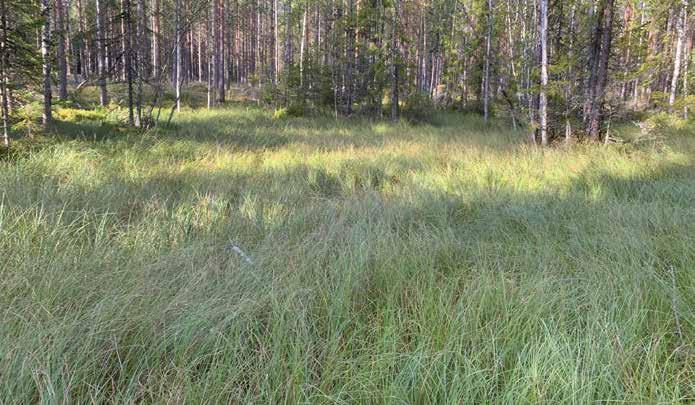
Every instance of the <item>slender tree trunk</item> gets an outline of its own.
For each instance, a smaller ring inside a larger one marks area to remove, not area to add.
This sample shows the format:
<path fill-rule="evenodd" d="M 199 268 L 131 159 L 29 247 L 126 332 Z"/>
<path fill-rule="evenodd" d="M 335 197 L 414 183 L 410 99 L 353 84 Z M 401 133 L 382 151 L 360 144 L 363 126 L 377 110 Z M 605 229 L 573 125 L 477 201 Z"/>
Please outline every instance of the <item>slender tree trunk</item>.
<path fill-rule="evenodd" d="M 182 47 L 181 40 L 182 42 L 181 23 L 181 0 L 176 0 L 175 5 L 175 81 L 176 103 L 176 111 L 181 112 L 181 98 L 182 66 Z"/>
<path fill-rule="evenodd" d="M 219 39 L 218 43 L 219 51 L 218 62 L 219 60 L 217 81 L 218 89 L 218 102 L 221 104 L 225 102 L 225 71 L 224 67 L 226 58 L 225 57 L 225 50 L 226 18 L 226 13 L 225 0 L 220 0 L 219 5 L 220 8 L 218 14 L 219 23 L 218 26 L 219 31 L 218 35 Z"/>
<path fill-rule="evenodd" d="M 493 7 L 492 0 L 487 0 L 487 30 L 485 54 L 483 84 L 483 110 L 485 123 L 487 124 L 489 120 L 489 109 L 490 87 L 490 66 L 491 48 L 493 17 L 492 15 L 493 11 Z"/>
<path fill-rule="evenodd" d="M 188 47 L 186 62 L 186 78 L 187 82 L 193 81 L 194 77 L 194 55 L 195 51 L 194 30 L 189 21 L 186 28 L 186 35 Z M 186 15 L 189 16 L 191 15 L 191 9 L 190 5 L 186 7 Z"/>
<path fill-rule="evenodd" d="M 214 78 L 214 48 L 213 44 L 214 40 L 214 25 L 212 15 L 213 17 L 214 3 L 208 11 L 208 16 L 211 16 L 206 21 L 206 31 L 207 41 L 206 46 L 207 50 L 206 54 L 207 58 L 207 99 L 207 108 L 210 109 L 213 107 L 214 99 L 214 92 L 213 88 Z"/>
<path fill-rule="evenodd" d="M 82 0 L 76 0 L 76 8 L 78 27 L 78 31 L 80 40 L 77 52 L 78 55 L 80 72 L 82 80 L 87 80 L 90 74 L 91 49 L 88 38 L 86 36 L 86 29 L 85 14 L 83 10 Z"/>
<path fill-rule="evenodd" d="M 52 98 L 51 75 L 51 57 L 49 52 L 51 43 L 51 32 L 50 21 L 51 17 L 50 8 L 50 0 L 42 0 L 41 7 L 41 15 L 43 19 L 43 23 L 41 47 L 43 66 L 43 111 L 42 122 L 45 128 L 52 123 Z"/>
<path fill-rule="evenodd" d="M 540 35 L 541 57 L 541 82 L 539 106 L 540 129 L 542 146 L 547 146 L 549 142 L 547 122 L 547 97 L 548 75 L 548 50 L 547 41 L 548 19 L 548 0 L 540 0 Z"/>
<path fill-rule="evenodd" d="M 279 67 L 279 53 L 278 14 L 278 0 L 273 0 L 273 46 L 274 50 L 273 57 L 273 84 L 276 85 L 278 84 Z"/>
<path fill-rule="evenodd" d="M 136 49 L 136 56 L 134 59 L 136 78 L 137 82 L 135 110 L 135 127 L 143 127 L 142 118 L 143 78 L 145 74 L 145 51 L 146 47 L 145 40 L 145 5 L 143 4 L 145 0 L 137 0 L 136 17 L 136 33 L 134 42 Z"/>
<path fill-rule="evenodd" d="M 106 12 L 105 7 L 104 0 L 96 0 L 96 23 L 97 29 L 96 33 L 97 39 L 97 50 L 98 84 L 100 92 L 100 105 L 105 107 L 108 103 L 108 94 L 106 84 L 106 78 L 107 68 L 105 59 L 106 55 L 105 38 L 106 33 L 105 30 L 104 16 Z"/>
<path fill-rule="evenodd" d="M 301 34 L 300 47 L 300 59 L 299 63 L 300 77 L 300 87 L 303 88 L 304 84 L 304 57 L 306 41 L 306 27 L 307 13 L 306 8 L 303 13 Z"/>
<path fill-rule="evenodd" d="M 8 76 L 9 62 L 8 58 L 9 54 L 8 45 L 7 8 L 7 0 L 0 0 L 0 15 L 1 33 L 2 37 L 0 43 L 0 83 L 2 95 L 2 99 L 1 103 L 2 107 L 3 133 L 3 145 L 6 149 L 10 147 L 10 142 L 9 131 L 10 131 L 8 85 L 9 81 Z"/>
<path fill-rule="evenodd" d="M 152 0 L 152 66 L 153 74 L 158 81 L 161 74 L 161 47 L 160 43 L 161 39 L 160 37 L 161 33 L 160 22 L 160 0 Z"/>
<path fill-rule="evenodd" d="M 400 114 L 399 107 L 399 62 L 400 57 L 398 37 L 399 33 L 399 24 L 400 0 L 395 0 L 394 5 L 391 41 L 391 50 L 392 54 L 391 69 L 391 120 L 395 121 L 398 120 Z"/>
<path fill-rule="evenodd" d="M 128 41 L 126 14 L 126 0 L 121 0 L 120 30 L 121 54 L 120 60 L 121 74 L 121 80 L 127 83 L 128 79 L 127 66 L 127 58 L 128 50 L 127 39 Z"/>
<path fill-rule="evenodd" d="M 56 25 L 55 30 L 57 38 L 56 39 L 57 43 L 56 52 L 58 72 L 59 90 L 59 99 L 64 100 L 68 98 L 67 84 L 68 80 L 67 75 L 67 66 L 65 46 L 65 24 L 64 20 L 65 12 L 63 5 L 63 0 L 55 0 L 55 8 L 54 12 L 56 17 L 55 21 Z"/>
<path fill-rule="evenodd" d="M 624 55 L 622 63 L 623 67 L 623 75 L 620 94 L 620 99 L 625 106 L 628 96 L 628 87 L 631 83 L 627 78 L 631 64 L 632 32 L 631 22 L 632 16 L 632 9 L 629 5 L 625 7 L 624 20 L 624 36 L 627 37 Z"/>
<path fill-rule="evenodd" d="M 603 21 L 606 0 L 598 0 L 598 7 L 596 13 L 595 27 L 592 39 L 592 43 L 589 52 L 589 60 L 588 62 L 590 73 L 586 87 L 586 91 L 583 112 L 583 120 L 588 129 L 592 109 L 594 105 L 596 85 L 598 78 L 599 63 L 601 52 L 601 42 L 603 27 Z"/>
<path fill-rule="evenodd" d="M 123 0 L 122 30 L 124 35 L 123 42 L 124 51 L 123 54 L 123 64 L 127 87 L 128 105 L 128 122 L 130 126 L 135 126 L 134 109 L 133 73 L 132 64 L 132 25 L 131 0 Z"/>
<path fill-rule="evenodd" d="M 67 51 L 66 51 L 69 58 L 67 62 L 67 68 L 68 72 L 67 76 L 72 76 L 72 81 L 75 86 L 79 85 L 78 67 L 80 58 L 79 55 L 79 48 L 76 44 L 73 25 L 71 24 L 70 11 L 72 8 L 72 0 L 66 0 L 64 15 L 65 27 L 65 31 L 64 40 Z"/>
<path fill-rule="evenodd" d="M 672 113 L 676 97 L 678 82 L 682 60 L 683 49 L 685 41 L 686 31 L 686 25 L 688 1 L 686 0 L 682 0 L 680 16 L 677 23 L 677 42 L 674 61 L 669 98 L 669 109 Z"/>
<path fill-rule="evenodd" d="M 204 69 L 203 68 L 205 58 L 202 56 L 204 55 L 203 50 L 203 32 L 200 26 L 198 29 L 197 44 L 197 52 L 198 56 L 197 63 L 198 61 L 197 72 L 197 78 L 198 82 L 203 82 Z"/>
<path fill-rule="evenodd" d="M 639 104 L 640 77 L 639 74 L 634 82 L 633 97 L 633 109 L 637 109 Z M 640 8 L 640 26 L 644 26 L 645 20 L 644 1 L 641 1 L 639 6 Z M 643 36 L 640 32 L 638 40 L 638 48 L 639 52 L 642 52 Z M 637 59 L 639 62 L 639 57 Z"/>
<path fill-rule="evenodd" d="M 575 24 L 575 19 L 576 5 L 573 3 L 570 13 L 570 22 L 568 34 L 569 43 L 568 46 L 568 57 L 567 78 L 565 88 L 565 143 L 568 144 L 571 142 L 572 134 L 572 128 L 570 119 L 572 108 L 572 91 L 574 80 L 574 46 Z"/>
<path fill-rule="evenodd" d="M 596 141 L 600 141 L 600 130 L 601 126 L 603 105 L 608 77 L 608 64 L 611 50 L 613 18 L 614 10 L 614 0 L 607 0 L 603 10 L 604 16 L 604 25 L 601 31 L 601 42 L 597 73 L 595 84 L 595 91 L 593 91 L 590 111 L 588 133 L 591 140 Z"/>
<path fill-rule="evenodd" d="M 684 48 L 685 60 L 684 65 L 683 84 L 683 88 L 682 90 L 684 98 L 687 98 L 689 94 L 688 80 L 689 72 L 689 65 L 691 48 L 691 42 Z M 684 119 L 688 120 L 688 104 L 686 101 L 684 104 L 684 109 L 683 113 Z M 686 16 L 686 25 L 684 29 L 687 33 L 687 13 Z"/>
<path fill-rule="evenodd" d="M 290 86 L 291 72 L 291 67 L 293 64 L 292 32 L 291 20 L 292 8 L 292 0 L 285 0 L 285 31 L 284 58 L 284 64 L 283 68 L 285 71 L 286 92 L 285 97 L 285 104 L 289 103 L 289 95 L 288 90 Z"/>
<path fill-rule="evenodd" d="M 354 86 L 353 81 L 355 57 L 355 31 L 354 26 L 355 22 L 354 9 L 354 0 L 349 0 L 348 9 L 348 25 L 346 29 L 346 37 L 347 53 L 346 57 L 347 61 L 346 66 L 346 97 L 345 101 L 346 105 L 346 114 L 351 116 L 353 107 L 353 97 L 354 99 L 353 90 Z"/>
<path fill-rule="evenodd" d="M 220 67 L 219 32 L 218 25 L 219 27 L 218 14 L 219 10 L 218 1 L 220 0 L 212 0 L 211 4 L 210 37 L 211 46 L 209 46 L 210 50 L 211 60 L 209 84 L 209 101 L 208 106 L 210 108 L 215 105 L 217 98 L 216 94 L 218 87 L 217 83 L 219 79 Z"/>

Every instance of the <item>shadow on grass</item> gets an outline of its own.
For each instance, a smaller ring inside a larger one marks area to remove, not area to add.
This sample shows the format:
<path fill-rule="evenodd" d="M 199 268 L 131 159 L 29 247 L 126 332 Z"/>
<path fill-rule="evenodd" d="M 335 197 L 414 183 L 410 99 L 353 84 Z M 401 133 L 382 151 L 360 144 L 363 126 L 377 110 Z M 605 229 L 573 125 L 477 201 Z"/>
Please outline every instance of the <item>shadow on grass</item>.
<path fill-rule="evenodd" d="M 413 124 L 406 121 L 396 122 L 361 117 L 347 118 L 336 118 L 322 115 L 295 118 L 273 119 L 269 111 L 249 106 L 242 108 L 238 106 L 222 110 L 188 112 L 177 117 L 171 128 L 164 128 L 159 133 L 162 139 L 183 139 L 207 144 L 226 145 L 243 150 L 278 149 L 290 145 L 307 146 L 325 150 L 382 146 L 387 141 L 451 143 L 466 146 L 478 146 L 500 150 L 509 150 L 519 145 L 524 139 L 523 133 L 511 131 L 500 120 L 487 127 L 479 116 L 447 112 L 437 112 L 437 124 Z"/>
<path fill-rule="evenodd" d="M 627 326 L 640 335 L 639 342 L 659 341 L 673 347 L 675 341 L 662 319 L 670 320 L 672 308 L 668 291 L 658 285 L 637 284 L 655 281 L 644 275 L 656 261 L 686 269 L 695 262 L 692 249 L 687 248 L 689 234 L 693 235 L 695 190 L 694 165 L 663 164 L 645 176 L 627 177 L 588 171 L 574 178 L 568 194 L 523 193 L 509 185 L 490 190 L 475 189 L 456 195 L 397 179 L 408 175 L 408 161 L 390 174 L 376 164 L 364 163 L 332 171 L 305 166 L 242 173 L 223 170 L 172 171 L 138 180 L 117 172 L 100 181 L 69 188 L 44 173 L 33 173 L 18 189 L 8 193 L 4 203 L 9 207 L 32 208 L 38 197 L 55 201 L 52 214 L 68 227 L 89 209 L 118 219 L 107 223 L 113 234 L 136 232 L 139 225 L 171 243 L 146 259 L 166 269 L 175 281 L 177 273 L 207 271 L 206 266 L 227 270 L 229 251 L 215 247 L 189 259 L 175 250 L 208 241 L 210 247 L 222 246 L 233 236 L 254 256 L 262 278 L 296 274 L 309 293 L 328 296 L 306 312 L 293 311 L 292 300 L 281 294 L 297 294 L 294 289 L 276 291 L 275 306 L 288 305 L 286 319 L 296 320 L 301 313 L 319 345 L 325 345 L 335 326 L 326 323 L 321 302 L 347 301 L 342 328 L 379 325 L 386 309 L 394 307 L 407 325 L 414 325 L 427 310 L 451 314 L 461 310 L 458 301 L 472 301 L 473 328 L 506 328 L 515 321 L 525 325 L 516 342 L 496 342 L 512 360 L 500 365 L 496 356 L 481 366 L 500 368 L 501 376 L 523 366 L 518 358 L 528 346 L 545 342 L 545 321 L 558 326 L 557 335 L 594 337 L 610 349 L 612 336 L 606 331 L 585 331 L 597 321 L 621 324 L 613 308 L 642 294 L 659 297 L 641 302 L 644 314 Z M 181 359 L 166 350 L 156 354 L 162 359 L 191 364 L 187 356 L 206 354 L 195 360 L 201 367 L 190 370 L 190 378 L 205 378 L 223 356 L 229 356 L 229 346 L 214 351 L 204 343 L 231 335 L 238 323 L 229 322 L 216 337 L 206 326 L 192 339 L 182 334 L 181 341 L 189 345 Z M 264 323 L 275 308 L 268 305 L 248 314 L 256 342 L 265 342 L 278 336 L 291 338 L 292 322 Z M 434 320 L 417 333 L 400 328 L 399 356 L 438 349 L 427 326 L 442 325 Z M 87 382 L 119 391 L 130 383 L 118 373 L 121 357 L 102 362 L 103 374 L 89 374 Z M 487 282 L 486 273 L 505 278 L 499 294 L 460 296 L 473 291 L 457 284 Z M 693 295 L 679 294 L 685 336 L 693 335 Z M 361 353 L 379 355 L 387 350 L 366 340 L 364 351 L 339 349 L 347 362 L 359 362 Z M 253 391 L 259 382 L 252 373 L 241 372 L 231 384 L 242 394 Z M 547 271 L 540 280 L 550 280 L 536 289 L 519 288 L 518 274 Z M 239 345 L 248 363 L 265 363 L 251 342 L 242 341 Z M 219 271 L 238 285 L 225 285 L 231 292 L 253 290 L 253 282 Z M 318 385 L 328 364 L 313 358 L 317 372 L 306 377 L 303 386 Z M 466 336 L 459 327 L 440 336 L 443 345 Z M 194 303 L 210 291 L 188 287 L 187 298 Z M 647 359 L 640 346 L 631 345 L 625 358 Z M 127 348 L 130 335 L 110 332 L 109 338 Z M 79 235 L 89 242 L 100 229 L 85 226 Z M 422 290 L 434 296 L 433 307 L 420 306 Z M 156 343 L 161 334 L 145 335 L 137 348 Z M 681 271 L 680 290 L 691 291 L 692 281 Z M 337 294 L 332 289 L 347 272 L 352 277 Z M 283 206 L 279 220 L 270 219 L 272 203 Z M 130 325 L 149 331 L 147 318 L 136 318 Z M 137 352 L 125 352 L 126 361 L 137 364 Z M 219 212 L 205 222 L 210 206 L 219 207 Z M 506 306 L 529 306 L 529 311 L 510 311 Z M 463 361 L 468 355 L 462 350 L 452 361 Z M 152 295 L 164 295 L 170 290 L 153 288 Z M 543 307 L 530 305 L 548 299 L 552 304 Z M 614 271 L 593 279 L 592 272 Z M 555 295 L 543 288 L 566 289 Z M 584 357 L 571 352 L 579 365 Z M 149 234 L 138 243 L 152 243 Z M 506 313 L 522 319 L 504 319 Z M 477 341 L 472 348 L 487 347 Z M 479 277 L 464 277 L 469 271 Z M 86 250 L 104 248 L 87 245 Z M 626 307 L 627 318 L 634 307 Z M 673 362 L 671 357 L 657 365 Z M 42 277 L 57 277 L 50 272 Z"/>
<path fill-rule="evenodd" d="M 55 120 L 51 132 L 55 136 L 60 140 L 74 140 L 98 142 L 120 139 L 127 135 L 137 134 L 136 130 L 125 127 L 122 125 L 104 121 L 91 121 L 87 120 L 76 122 Z"/>

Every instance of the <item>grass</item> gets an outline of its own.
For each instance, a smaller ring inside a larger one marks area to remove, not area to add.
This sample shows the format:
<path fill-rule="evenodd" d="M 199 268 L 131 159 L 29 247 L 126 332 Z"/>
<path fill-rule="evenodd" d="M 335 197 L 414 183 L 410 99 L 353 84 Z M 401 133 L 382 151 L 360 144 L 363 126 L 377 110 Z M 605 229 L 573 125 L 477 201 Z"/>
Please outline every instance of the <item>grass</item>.
<path fill-rule="evenodd" d="M 324 118 L 272 120 L 272 111 L 234 106 L 225 110 L 187 112 L 175 117 L 175 129 L 143 135 L 76 136 L 0 165 L 0 403 L 134 402 L 389 403 L 583 403 L 599 401 L 682 403 L 695 400 L 695 137 L 672 137 L 663 144 L 561 147 L 543 150 L 523 145 L 524 135 L 496 126 L 487 129 L 476 116 L 439 115 L 428 125 L 390 124 L 360 120 L 340 121 Z"/>

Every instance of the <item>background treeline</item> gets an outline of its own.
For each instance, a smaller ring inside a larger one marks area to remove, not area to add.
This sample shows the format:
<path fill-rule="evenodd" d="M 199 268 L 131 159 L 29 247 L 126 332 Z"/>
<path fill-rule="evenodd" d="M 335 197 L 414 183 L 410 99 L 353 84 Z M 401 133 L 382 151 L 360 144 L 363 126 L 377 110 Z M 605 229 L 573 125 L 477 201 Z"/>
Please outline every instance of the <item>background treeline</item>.
<path fill-rule="evenodd" d="M 487 119 L 494 115 L 508 118 L 515 127 L 523 125 L 531 129 L 531 141 L 547 144 L 554 138 L 584 137 L 603 141 L 611 116 L 627 117 L 633 110 L 660 109 L 686 116 L 693 99 L 689 92 L 693 33 L 688 0 L 433 0 L 429 1 L 371 0 L 0 0 L 2 39 L 1 49 L 2 103 L 5 145 L 22 106 L 30 102 L 33 93 L 43 97 L 43 124 L 51 123 L 53 94 L 63 101 L 87 87 L 97 87 L 101 106 L 110 105 L 109 83 L 124 83 L 129 125 L 147 127 L 172 114 L 185 101 L 182 89 L 199 82 L 206 87 L 208 108 L 225 102 L 234 86 L 255 93 L 253 97 L 297 115 L 310 108 L 328 110 L 337 115 L 363 114 L 396 118 L 402 114 L 425 115 L 432 107 L 479 111 Z M 173 107 L 167 104 L 166 92 L 173 93 Z"/>

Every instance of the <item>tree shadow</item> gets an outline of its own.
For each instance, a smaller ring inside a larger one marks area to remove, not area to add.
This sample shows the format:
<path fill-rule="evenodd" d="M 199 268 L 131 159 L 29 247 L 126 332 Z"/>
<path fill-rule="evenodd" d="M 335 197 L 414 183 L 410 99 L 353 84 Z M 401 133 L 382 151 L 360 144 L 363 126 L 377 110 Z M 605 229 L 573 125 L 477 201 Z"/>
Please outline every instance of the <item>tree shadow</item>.
<path fill-rule="evenodd" d="M 454 113 L 440 112 L 436 125 L 428 123 L 413 124 L 405 121 L 395 122 L 361 117 L 345 118 L 335 118 L 324 115 L 275 119 L 266 111 L 253 106 L 245 110 L 233 109 L 182 115 L 174 122 L 171 130 L 164 130 L 159 133 L 160 139 L 182 139 L 200 143 L 227 146 L 246 151 L 263 150 L 275 150 L 292 145 L 305 146 L 322 150 L 336 150 L 348 148 L 364 148 L 382 146 L 387 142 L 432 142 L 486 147 L 496 150 L 508 150 L 516 147 L 525 139 L 521 133 L 511 131 L 501 121 L 486 126 L 479 117 Z"/>

